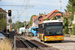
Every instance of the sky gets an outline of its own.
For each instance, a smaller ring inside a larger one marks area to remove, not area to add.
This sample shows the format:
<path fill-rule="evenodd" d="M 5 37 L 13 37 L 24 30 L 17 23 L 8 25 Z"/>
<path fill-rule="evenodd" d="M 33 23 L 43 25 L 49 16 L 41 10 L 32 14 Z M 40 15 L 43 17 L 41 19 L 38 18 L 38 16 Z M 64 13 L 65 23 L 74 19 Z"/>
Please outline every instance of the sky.
<path fill-rule="evenodd" d="M 12 10 L 12 16 L 11 17 L 12 18 L 12 22 L 15 23 L 16 21 L 21 21 L 22 23 L 23 21 L 29 21 L 30 20 L 30 18 L 32 15 L 37 15 L 38 17 L 39 13 L 46 13 L 47 14 L 56 9 L 60 11 L 60 3 L 59 0 L 2 0 L 2 1 L 0 1 L 0 5 L 16 5 L 16 6 L 0 6 L 0 8 L 1 8 L 7 11 L 8 12 L 8 10 Z M 61 4 L 62 5 L 62 10 L 61 10 L 62 12 L 66 12 L 63 10 L 66 9 L 66 6 L 68 4 L 68 0 L 61 0 L 63 2 Z M 9 17 L 7 13 L 7 16 L 9 20 Z M 18 6 L 17 6 L 18 5 Z"/>

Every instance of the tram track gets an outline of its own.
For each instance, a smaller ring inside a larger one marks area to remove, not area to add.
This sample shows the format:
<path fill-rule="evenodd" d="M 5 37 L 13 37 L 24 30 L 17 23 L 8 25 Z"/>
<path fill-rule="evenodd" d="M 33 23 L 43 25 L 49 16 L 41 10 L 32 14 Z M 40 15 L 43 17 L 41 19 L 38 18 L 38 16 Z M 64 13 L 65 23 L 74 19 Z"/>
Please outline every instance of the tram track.
<path fill-rule="evenodd" d="M 32 42 L 30 42 L 30 41 L 20 37 L 16 37 L 19 39 L 20 39 L 20 40 L 23 44 L 24 46 L 25 44 L 26 49 L 31 50 L 33 50 L 33 48 L 37 49 L 40 48 L 42 48 Z"/>
<path fill-rule="evenodd" d="M 50 47 L 46 45 L 35 40 L 30 40 L 33 42 L 36 44 L 37 44 L 42 47 Z"/>
<path fill-rule="evenodd" d="M 46 50 L 48 49 L 46 48 L 51 49 L 51 47 L 43 44 L 37 41 L 33 40 L 28 40 L 24 38 L 20 37 L 16 37 L 16 39 L 20 40 L 18 41 L 16 41 L 16 46 L 17 48 L 15 49 L 20 50 Z M 18 49 L 18 48 L 19 45 L 19 48 L 22 48 L 20 49 Z"/>
<path fill-rule="evenodd" d="M 16 50 L 27 50 L 27 46 L 23 44 L 23 43 L 20 39 L 16 38 Z"/>

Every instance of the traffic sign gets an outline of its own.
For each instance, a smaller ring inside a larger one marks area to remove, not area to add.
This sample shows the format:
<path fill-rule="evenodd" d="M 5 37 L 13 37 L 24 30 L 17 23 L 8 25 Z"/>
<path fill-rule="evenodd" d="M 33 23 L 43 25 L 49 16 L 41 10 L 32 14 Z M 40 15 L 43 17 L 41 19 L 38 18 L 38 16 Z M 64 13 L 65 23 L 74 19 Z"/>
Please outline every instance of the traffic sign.
<path fill-rule="evenodd" d="M 8 19 L 8 22 L 11 23 L 12 23 L 12 19 Z"/>

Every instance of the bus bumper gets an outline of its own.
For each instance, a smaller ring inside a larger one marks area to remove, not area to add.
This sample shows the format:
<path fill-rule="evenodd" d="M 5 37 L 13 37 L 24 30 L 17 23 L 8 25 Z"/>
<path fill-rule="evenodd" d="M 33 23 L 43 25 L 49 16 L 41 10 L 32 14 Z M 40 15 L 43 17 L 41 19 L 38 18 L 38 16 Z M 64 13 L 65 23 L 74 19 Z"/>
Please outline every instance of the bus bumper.
<path fill-rule="evenodd" d="M 64 41 L 64 37 L 62 36 L 58 37 L 45 37 L 45 40 L 43 41 Z"/>

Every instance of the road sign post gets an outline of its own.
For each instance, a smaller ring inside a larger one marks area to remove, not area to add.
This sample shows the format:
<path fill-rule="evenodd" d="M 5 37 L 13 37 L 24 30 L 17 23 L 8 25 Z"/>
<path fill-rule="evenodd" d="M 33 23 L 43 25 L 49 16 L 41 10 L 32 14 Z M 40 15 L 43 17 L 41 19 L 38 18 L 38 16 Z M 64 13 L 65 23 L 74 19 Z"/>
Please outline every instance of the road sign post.
<path fill-rule="evenodd" d="M 12 23 L 11 14 L 11 10 L 8 10 L 8 16 L 11 18 L 7 21 L 10 23 L 10 31 L 12 31 Z"/>

